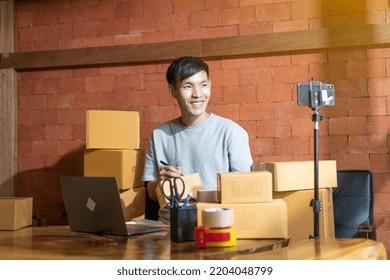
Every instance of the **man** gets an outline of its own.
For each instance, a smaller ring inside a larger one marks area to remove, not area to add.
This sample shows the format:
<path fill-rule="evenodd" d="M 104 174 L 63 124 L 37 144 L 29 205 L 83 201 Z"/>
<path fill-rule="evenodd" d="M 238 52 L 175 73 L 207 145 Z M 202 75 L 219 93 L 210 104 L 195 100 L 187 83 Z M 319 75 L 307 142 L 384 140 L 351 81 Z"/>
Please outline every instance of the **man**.
<path fill-rule="evenodd" d="M 181 112 L 181 116 L 165 123 L 154 130 L 150 138 L 150 144 L 146 159 L 143 179 L 146 183 L 149 196 L 152 200 L 156 200 L 155 188 L 160 180 L 199 172 L 204 190 L 217 190 L 217 172 L 250 171 L 252 160 L 247 132 L 235 122 L 208 112 L 207 108 L 211 94 L 211 82 L 209 78 L 209 67 L 204 61 L 194 57 L 179 57 L 169 66 L 166 75 L 168 85 L 169 95 L 176 99 Z"/>

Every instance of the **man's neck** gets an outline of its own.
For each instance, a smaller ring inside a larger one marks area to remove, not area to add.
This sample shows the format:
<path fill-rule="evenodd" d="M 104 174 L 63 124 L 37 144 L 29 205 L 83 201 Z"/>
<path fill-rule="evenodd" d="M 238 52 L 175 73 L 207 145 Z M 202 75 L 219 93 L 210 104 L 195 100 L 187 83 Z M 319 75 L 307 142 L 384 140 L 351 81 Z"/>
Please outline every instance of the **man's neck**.
<path fill-rule="evenodd" d="M 197 125 L 205 121 L 209 118 L 210 114 L 211 113 L 206 113 L 201 116 L 191 117 L 185 117 L 181 116 L 179 119 L 179 122 L 183 125 L 188 126 L 192 126 Z"/>

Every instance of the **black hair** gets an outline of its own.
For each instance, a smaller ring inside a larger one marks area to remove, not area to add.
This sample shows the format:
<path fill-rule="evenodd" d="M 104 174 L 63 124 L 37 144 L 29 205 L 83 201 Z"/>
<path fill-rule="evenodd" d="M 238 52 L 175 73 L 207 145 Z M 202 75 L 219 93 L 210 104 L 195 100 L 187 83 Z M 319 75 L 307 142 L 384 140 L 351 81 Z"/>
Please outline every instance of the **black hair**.
<path fill-rule="evenodd" d="M 167 82 L 171 85 L 176 88 L 177 83 L 182 81 L 187 78 L 201 71 L 205 71 L 209 78 L 209 67 L 205 62 L 198 58 L 190 56 L 184 56 L 178 58 L 171 63 L 167 70 L 166 75 Z"/>

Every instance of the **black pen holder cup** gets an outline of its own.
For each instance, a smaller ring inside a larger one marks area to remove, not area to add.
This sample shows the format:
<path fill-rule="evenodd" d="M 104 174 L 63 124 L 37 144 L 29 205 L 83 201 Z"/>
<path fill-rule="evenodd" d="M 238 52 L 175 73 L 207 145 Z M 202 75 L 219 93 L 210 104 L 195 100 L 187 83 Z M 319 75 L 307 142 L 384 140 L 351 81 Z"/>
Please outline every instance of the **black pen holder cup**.
<path fill-rule="evenodd" d="M 197 207 L 187 207 L 185 208 L 181 207 L 176 208 L 170 208 L 170 234 L 172 242 L 178 242 L 195 241 L 195 228 L 197 225 Z"/>

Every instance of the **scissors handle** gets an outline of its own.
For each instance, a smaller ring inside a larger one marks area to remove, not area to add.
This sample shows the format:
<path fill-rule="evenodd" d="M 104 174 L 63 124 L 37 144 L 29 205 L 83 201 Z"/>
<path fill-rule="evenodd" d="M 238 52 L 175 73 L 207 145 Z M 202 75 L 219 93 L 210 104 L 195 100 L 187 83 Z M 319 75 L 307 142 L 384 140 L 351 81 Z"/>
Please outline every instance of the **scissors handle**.
<path fill-rule="evenodd" d="M 170 179 L 165 179 L 162 184 L 162 187 L 163 195 L 169 200 L 171 209 L 172 208 L 176 208 L 179 206 L 179 202 L 180 200 L 183 196 L 185 191 L 185 185 L 183 180 L 179 177 L 176 178 Z M 176 181 L 178 180 L 182 181 L 181 182 L 181 189 L 179 192 Z M 169 194 L 167 194 L 167 189 L 166 191 L 165 184 L 168 183 L 169 187 Z"/>

